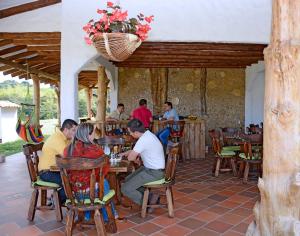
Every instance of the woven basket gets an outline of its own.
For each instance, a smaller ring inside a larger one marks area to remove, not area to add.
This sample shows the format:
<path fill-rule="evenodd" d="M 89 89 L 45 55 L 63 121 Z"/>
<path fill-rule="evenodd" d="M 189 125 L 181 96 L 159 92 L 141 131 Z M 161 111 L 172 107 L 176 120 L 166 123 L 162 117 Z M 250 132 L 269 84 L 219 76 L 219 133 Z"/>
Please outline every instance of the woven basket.
<path fill-rule="evenodd" d="M 102 34 L 97 36 L 93 38 L 93 43 L 98 52 L 99 53 L 104 57 L 109 60 L 116 61 L 120 62 L 125 60 L 140 46 L 141 42 L 141 40 L 135 35 L 127 33 L 104 33 Z"/>

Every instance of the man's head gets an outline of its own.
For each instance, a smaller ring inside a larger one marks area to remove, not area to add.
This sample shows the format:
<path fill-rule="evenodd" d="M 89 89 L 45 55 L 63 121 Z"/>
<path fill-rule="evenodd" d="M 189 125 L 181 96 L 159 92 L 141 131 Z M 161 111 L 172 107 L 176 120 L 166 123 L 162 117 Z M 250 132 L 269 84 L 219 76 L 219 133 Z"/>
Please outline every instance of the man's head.
<path fill-rule="evenodd" d="M 125 109 L 124 104 L 123 103 L 119 103 L 117 107 L 117 110 L 121 113 L 123 113 Z"/>
<path fill-rule="evenodd" d="M 71 119 L 66 119 L 63 123 L 61 129 L 60 129 L 63 134 L 64 134 L 67 139 L 72 139 L 74 136 L 76 132 L 77 126 L 78 126 L 77 122 Z"/>
<path fill-rule="evenodd" d="M 171 110 L 173 107 L 172 103 L 170 102 L 165 102 L 164 105 L 164 110 L 167 111 Z"/>
<path fill-rule="evenodd" d="M 133 119 L 127 124 L 128 130 L 131 136 L 137 139 L 145 132 L 145 128 L 143 124 L 140 120 L 136 119 Z"/>
<path fill-rule="evenodd" d="M 145 99 L 140 99 L 139 104 L 141 106 L 147 106 L 147 100 Z"/>

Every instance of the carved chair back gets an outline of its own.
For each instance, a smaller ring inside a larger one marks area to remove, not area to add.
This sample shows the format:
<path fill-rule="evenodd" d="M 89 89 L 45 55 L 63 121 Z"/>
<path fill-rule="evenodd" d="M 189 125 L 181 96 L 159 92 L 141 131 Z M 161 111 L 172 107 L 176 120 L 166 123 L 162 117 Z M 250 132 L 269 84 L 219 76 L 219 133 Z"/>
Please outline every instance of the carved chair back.
<path fill-rule="evenodd" d="M 23 152 L 26 158 L 27 167 L 28 169 L 31 180 L 33 182 L 37 181 L 38 172 L 39 156 L 39 152 L 41 152 L 44 143 L 40 143 L 38 144 L 27 144 L 23 145 Z"/>
<path fill-rule="evenodd" d="M 174 181 L 175 179 L 175 175 L 176 167 L 178 159 L 179 153 L 178 155 L 179 149 L 178 147 L 175 147 L 171 149 L 168 155 L 166 166 L 165 175 L 165 180 L 168 181 Z"/>

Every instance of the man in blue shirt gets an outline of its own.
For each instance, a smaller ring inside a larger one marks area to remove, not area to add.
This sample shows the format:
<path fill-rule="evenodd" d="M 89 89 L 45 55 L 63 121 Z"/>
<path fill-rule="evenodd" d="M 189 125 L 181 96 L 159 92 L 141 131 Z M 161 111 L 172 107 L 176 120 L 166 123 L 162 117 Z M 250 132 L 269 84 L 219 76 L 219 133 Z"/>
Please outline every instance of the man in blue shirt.
<path fill-rule="evenodd" d="M 179 119 L 178 115 L 171 102 L 165 102 L 164 106 L 165 112 L 163 116 L 163 119 L 166 120 L 171 120 L 178 121 Z"/>

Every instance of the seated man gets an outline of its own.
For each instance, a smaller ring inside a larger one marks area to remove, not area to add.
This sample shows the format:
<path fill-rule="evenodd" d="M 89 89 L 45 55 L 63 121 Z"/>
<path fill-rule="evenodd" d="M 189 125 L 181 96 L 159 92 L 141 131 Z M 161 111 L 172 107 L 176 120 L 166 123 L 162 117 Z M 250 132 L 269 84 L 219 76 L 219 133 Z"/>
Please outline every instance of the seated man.
<path fill-rule="evenodd" d="M 165 112 L 163 116 L 163 119 L 166 120 L 171 120 L 178 121 L 179 119 L 179 117 L 171 102 L 165 102 L 164 107 Z"/>
<path fill-rule="evenodd" d="M 124 113 L 125 109 L 124 105 L 123 103 L 119 103 L 117 106 L 117 109 L 110 114 L 107 118 L 106 120 L 110 121 L 114 121 L 127 120 L 129 117 Z"/>
<path fill-rule="evenodd" d="M 140 154 L 144 166 L 142 166 L 134 172 L 125 178 L 125 181 L 121 188 L 121 192 L 135 203 L 138 205 L 142 205 L 143 191 L 142 186 L 146 183 L 164 178 L 165 160 L 164 153 L 162 145 L 158 138 L 152 133 L 149 130 L 145 131 L 145 127 L 141 121 L 137 119 L 132 119 L 128 124 L 128 130 L 131 136 L 138 139 L 133 149 L 121 154 L 121 156 L 127 156 L 129 161 L 136 161 Z"/>
<path fill-rule="evenodd" d="M 75 121 L 70 119 L 66 119 L 63 123 L 61 129 L 58 130 L 48 138 L 43 146 L 42 153 L 39 159 L 39 163 L 38 167 L 39 171 L 39 176 L 43 181 L 52 182 L 62 186 L 62 182 L 61 177 L 59 172 L 50 171 L 50 166 L 56 166 L 56 161 L 55 156 L 58 154 L 63 154 L 64 150 L 70 143 L 75 134 L 78 125 Z M 60 199 L 63 203 L 66 199 L 66 196 L 64 192 L 63 187 L 59 192 Z"/>

